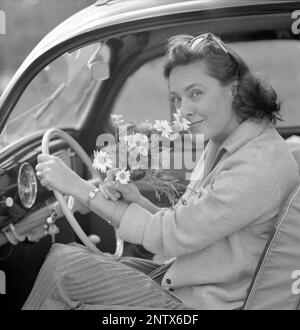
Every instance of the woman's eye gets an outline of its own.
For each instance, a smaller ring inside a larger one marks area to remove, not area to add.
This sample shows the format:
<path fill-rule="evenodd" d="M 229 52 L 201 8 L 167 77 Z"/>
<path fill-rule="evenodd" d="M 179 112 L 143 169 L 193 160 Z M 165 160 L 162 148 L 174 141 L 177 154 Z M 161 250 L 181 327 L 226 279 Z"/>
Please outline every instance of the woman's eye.
<path fill-rule="evenodd" d="M 200 97 L 203 93 L 201 91 L 197 90 L 193 91 L 192 91 L 191 95 L 192 99 L 199 98 L 199 95 Z"/>

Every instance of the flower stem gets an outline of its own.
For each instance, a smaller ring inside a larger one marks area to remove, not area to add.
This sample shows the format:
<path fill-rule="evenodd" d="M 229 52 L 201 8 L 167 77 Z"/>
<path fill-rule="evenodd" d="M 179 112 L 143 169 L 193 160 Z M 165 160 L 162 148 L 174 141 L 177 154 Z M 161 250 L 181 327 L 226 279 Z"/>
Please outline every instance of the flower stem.
<path fill-rule="evenodd" d="M 176 183 L 175 181 L 174 185 L 177 185 L 185 188 L 186 189 L 191 191 L 197 194 L 198 192 L 189 187 L 184 185 L 185 184 Z"/>

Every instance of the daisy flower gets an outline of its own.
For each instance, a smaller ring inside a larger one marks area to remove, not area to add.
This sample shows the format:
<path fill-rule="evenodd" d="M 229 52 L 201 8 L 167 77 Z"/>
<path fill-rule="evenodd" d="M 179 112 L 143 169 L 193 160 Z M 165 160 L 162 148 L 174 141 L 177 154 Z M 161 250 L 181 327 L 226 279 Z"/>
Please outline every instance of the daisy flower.
<path fill-rule="evenodd" d="M 128 135 L 126 139 L 128 144 L 128 148 L 129 150 L 133 149 L 144 155 L 147 155 L 148 153 L 148 139 L 146 135 L 137 133 L 136 134 Z"/>
<path fill-rule="evenodd" d="M 166 120 L 155 120 L 154 129 L 155 129 L 159 132 L 161 132 L 163 137 L 169 138 L 172 132 L 172 129 L 168 121 Z"/>
<path fill-rule="evenodd" d="M 128 156 L 128 164 L 131 170 L 144 169 L 148 169 L 148 154 L 144 155 L 140 153 L 136 152 L 136 150 L 133 151 L 135 152 L 130 152 Z"/>
<path fill-rule="evenodd" d="M 147 119 L 146 121 L 141 123 L 137 126 L 139 130 L 145 131 L 150 130 L 154 129 L 153 128 L 153 124 L 151 124 Z"/>
<path fill-rule="evenodd" d="M 189 127 L 191 123 L 187 119 L 183 117 L 180 110 L 178 108 L 176 111 L 173 115 L 175 119 L 173 122 L 174 125 L 178 127 L 180 131 L 186 131 Z"/>
<path fill-rule="evenodd" d="M 111 118 L 113 122 L 114 125 L 117 126 L 121 124 L 123 121 L 124 123 L 123 116 L 119 114 L 111 114 Z"/>
<path fill-rule="evenodd" d="M 101 171 L 102 173 L 106 173 L 107 169 L 112 167 L 112 162 L 107 153 L 107 152 L 101 150 L 99 151 L 94 151 L 94 155 L 93 168 L 94 168 Z"/>
<path fill-rule="evenodd" d="M 115 178 L 117 182 L 118 181 L 122 184 L 128 184 L 128 183 L 130 179 L 130 172 L 127 170 L 123 169 L 119 171 L 115 174 Z"/>

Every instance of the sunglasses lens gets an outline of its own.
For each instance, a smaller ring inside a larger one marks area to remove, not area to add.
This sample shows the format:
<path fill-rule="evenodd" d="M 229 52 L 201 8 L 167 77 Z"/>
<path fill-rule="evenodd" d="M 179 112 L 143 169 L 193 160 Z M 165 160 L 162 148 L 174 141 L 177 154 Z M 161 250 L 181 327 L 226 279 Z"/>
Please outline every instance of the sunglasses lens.
<path fill-rule="evenodd" d="M 191 40 L 190 43 L 190 47 L 192 50 L 196 50 L 199 46 L 199 45 L 205 41 L 205 38 L 202 36 L 198 36 L 200 37 L 197 37 Z"/>

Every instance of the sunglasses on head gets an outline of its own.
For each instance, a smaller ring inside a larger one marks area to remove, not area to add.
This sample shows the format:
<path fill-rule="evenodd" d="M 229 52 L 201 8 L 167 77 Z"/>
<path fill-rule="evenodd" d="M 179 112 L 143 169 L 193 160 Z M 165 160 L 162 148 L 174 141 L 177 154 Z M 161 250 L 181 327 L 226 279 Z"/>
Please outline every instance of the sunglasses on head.
<path fill-rule="evenodd" d="M 205 33 L 194 38 L 187 42 L 191 50 L 197 51 L 204 43 L 208 42 L 210 43 L 217 48 L 219 48 L 223 50 L 229 57 L 230 58 L 232 63 L 236 66 L 237 71 L 236 72 L 236 78 L 240 77 L 239 76 L 239 67 L 237 62 L 233 55 L 227 50 L 220 40 L 210 33 Z"/>

